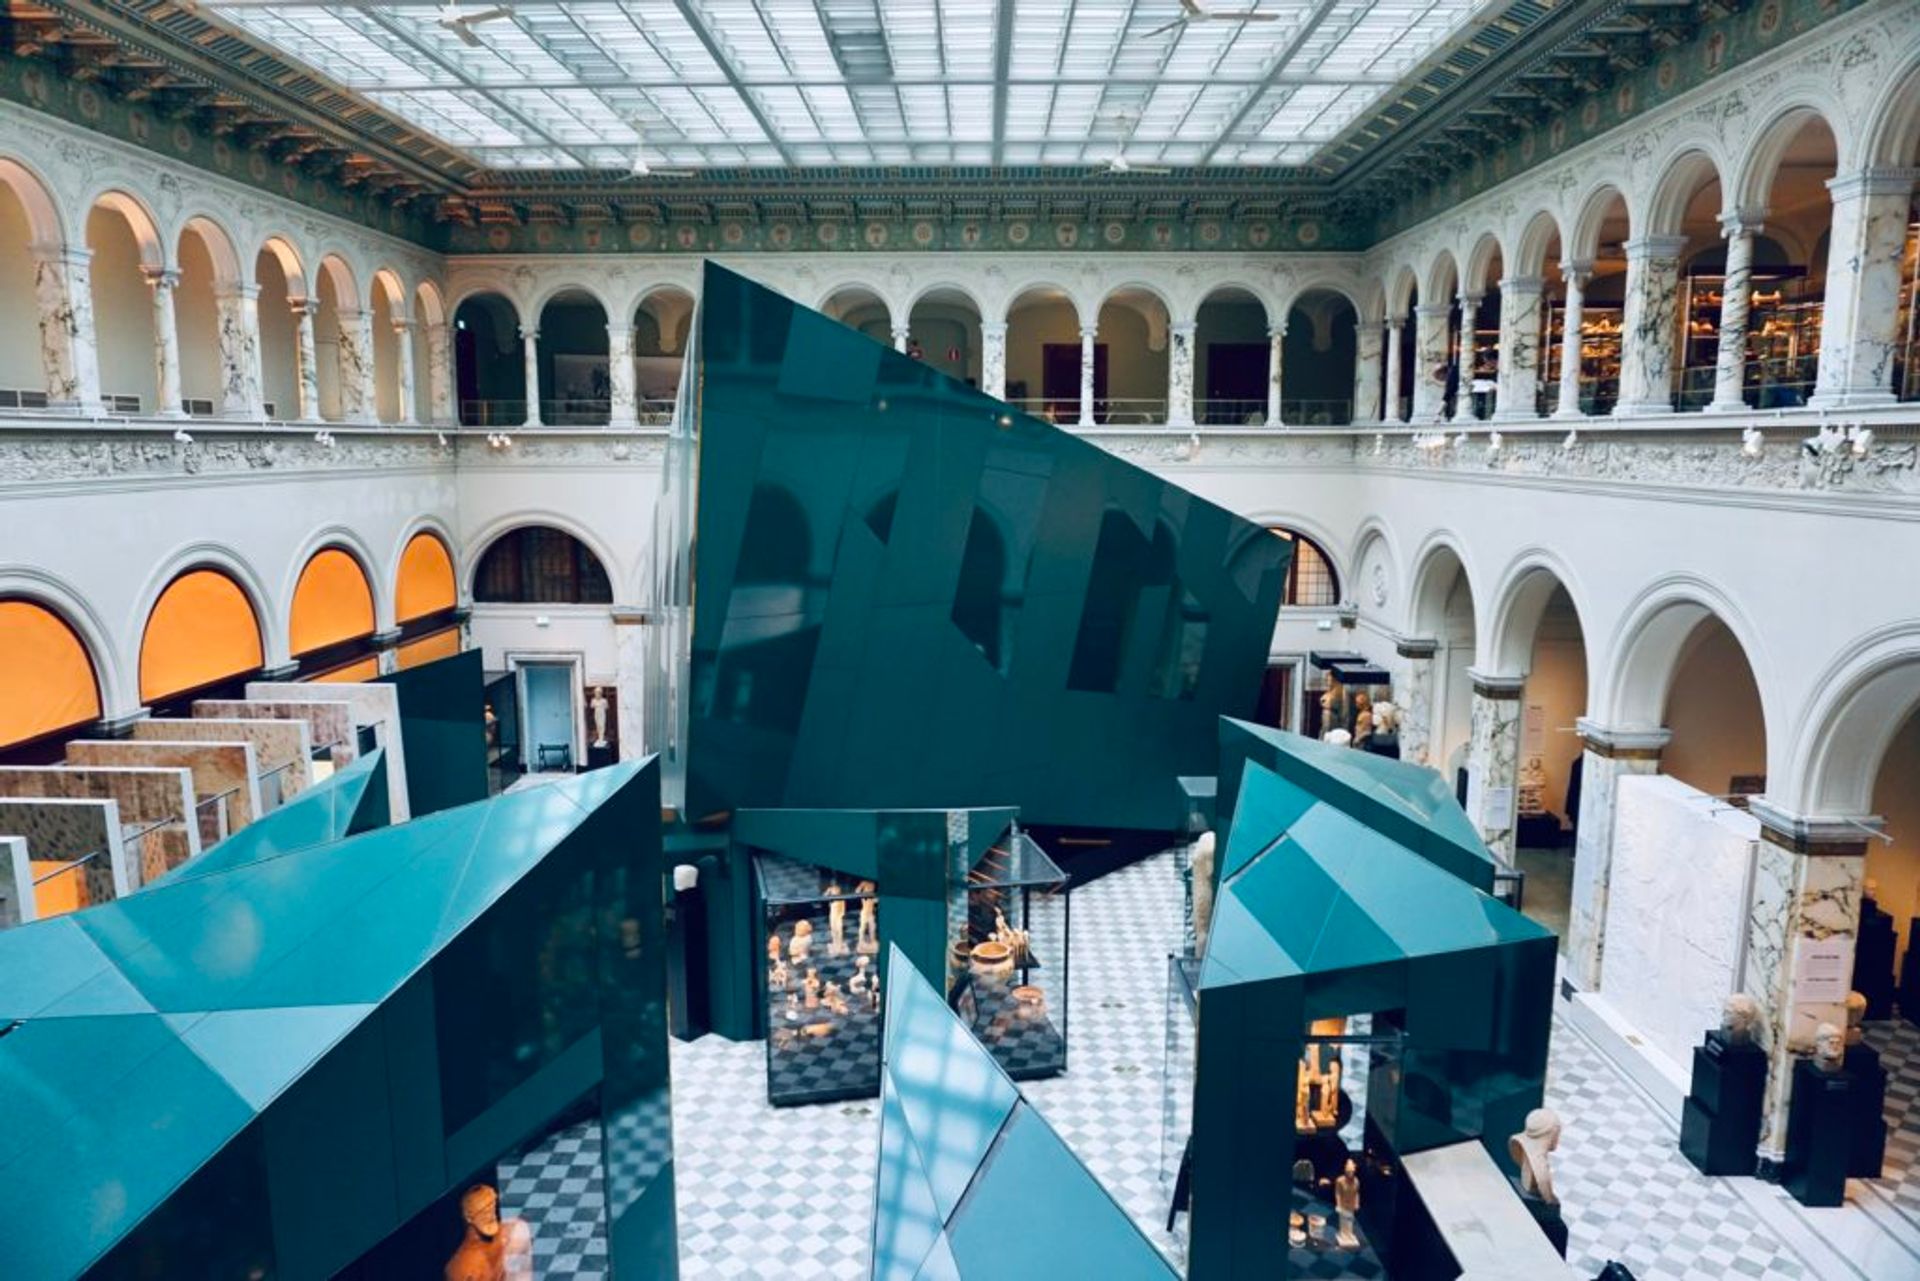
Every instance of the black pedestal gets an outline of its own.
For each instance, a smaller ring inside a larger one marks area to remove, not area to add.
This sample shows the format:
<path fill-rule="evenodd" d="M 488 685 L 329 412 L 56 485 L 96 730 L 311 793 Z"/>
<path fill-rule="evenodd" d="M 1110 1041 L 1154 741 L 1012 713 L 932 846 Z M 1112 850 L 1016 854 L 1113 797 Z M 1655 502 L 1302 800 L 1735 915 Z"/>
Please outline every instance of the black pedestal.
<path fill-rule="evenodd" d="M 1894 962 L 1897 940 L 1893 918 L 1871 898 L 1863 898 L 1860 924 L 1857 936 L 1852 987 L 1867 1000 L 1866 1019 L 1880 1020 L 1892 1017 L 1895 988 Z"/>
<path fill-rule="evenodd" d="M 1761 1126 L 1767 1064 L 1766 1053 L 1753 1043 L 1731 1044 L 1722 1031 L 1712 1030 L 1694 1051 L 1691 1090 L 1683 1105 L 1680 1145 L 1683 1155 L 1706 1175 L 1753 1175 Z"/>
<path fill-rule="evenodd" d="M 1878 1052 L 1863 1044 L 1848 1049 L 1845 1060 L 1845 1071 L 1854 1081 L 1852 1096 L 1854 1103 L 1847 1176 L 1857 1178 L 1878 1178 L 1882 1171 L 1888 1130 L 1884 1116 L 1884 1104 L 1888 1074 L 1881 1064 Z"/>
<path fill-rule="evenodd" d="M 1844 1070 L 1829 1074 L 1817 1069 L 1811 1060 L 1801 1059 L 1794 1064 L 1786 1152 L 1781 1181 L 1789 1193 L 1808 1207 L 1835 1207 L 1844 1203 L 1844 1189 L 1852 1146 L 1852 1126 L 1855 1120 L 1854 1079 Z"/>
<path fill-rule="evenodd" d="M 1550 1202 L 1522 1193 L 1521 1200 L 1561 1257 L 1565 1259 L 1569 1240 L 1569 1230 L 1563 1218 L 1560 1205 L 1556 1202 Z"/>
<path fill-rule="evenodd" d="M 591 744 L 588 749 L 587 762 L 587 769 L 594 769 L 615 763 L 616 757 L 614 747 L 610 744 Z"/>
<path fill-rule="evenodd" d="M 1910 918 L 1908 935 L 1910 942 L 1901 964 L 1898 994 L 1899 1011 L 1910 1022 L 1920 1026 L 1920 948 L 1916 948 L 1910 940 L 1920 939 L 1920 917 Z"/>

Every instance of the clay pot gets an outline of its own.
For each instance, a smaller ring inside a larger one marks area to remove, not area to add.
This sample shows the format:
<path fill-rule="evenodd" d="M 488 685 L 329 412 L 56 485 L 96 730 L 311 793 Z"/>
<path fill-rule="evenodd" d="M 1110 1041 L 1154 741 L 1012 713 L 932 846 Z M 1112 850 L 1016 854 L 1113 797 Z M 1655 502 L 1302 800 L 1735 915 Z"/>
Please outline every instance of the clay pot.
<path fill-rule="evenodd" d="M 1014 988 L 1010 994 L 1015 1006 L 1016 1012 L 1023 1018 L 1035 1020 L 1045 1017 L 1045 1000 L 1043 991 L 1038 987 L 1030 985 L 1024 985 Z"/>
<path fill-rule="evenodd" d="M 1010 950 L 1005 944 L 990 940 L 975 945 L 970 952 L 970 969 L 977 981 L 1004 983 L 1011 979 L 1014 971 L 1014 959 Z"/>

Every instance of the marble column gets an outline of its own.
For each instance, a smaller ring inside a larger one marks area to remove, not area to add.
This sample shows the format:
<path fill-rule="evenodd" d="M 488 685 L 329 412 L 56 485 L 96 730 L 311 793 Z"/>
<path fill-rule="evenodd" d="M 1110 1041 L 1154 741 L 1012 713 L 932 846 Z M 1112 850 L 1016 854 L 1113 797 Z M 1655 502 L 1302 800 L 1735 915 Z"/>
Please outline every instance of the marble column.
<path fill-rule="evenodd" d="M 296 375 L 298 391 L 297 418 L 304 421 L 319 421 L 321 417 L 314 319 L 319 309 L 317 299 L 295 297 L 288 300 L 295 319 L 296 333 Z"/>
<path fill-rule="evenodd" d="M 1183 321 L 1170 325 L 1167 423 L 1172 426 L 1193 426 L 1194 418 L 1195 338 L 1197 325 L 1192 321 Z"/>
<path fill-rule="evenodd" d="M 447 324 L 432 324 L 427 327 L 429 396 L 431 419 L 437 425 L 454 424 L 457 420 L 457 408 L 455 402 L 456 387 L 454 374 L 452 332 Z"/>
<path fill-rule="evenodd" d="M 1468 773 L 1468 813 L 1487 846 L 1501 865 L 1511 867 L 1514 863 L 1521 714 L 1525 684 L 1525 676 L 1493 675 L 1474 670 L 1469 672 L 1472 686 Z"/>
<path fill-rule="evenodd" d="M 378 671 L 382 674 L 390 674 L 398 670 L 397 654 L 402 637 L 402 632 L 398 627 L 373 633 L 370 640 L 375 650 L 375 655 Z"/>
<path fill-rule="evenodd" d="M 537 427 L 542 424 L 537 330 L 523 330 L 523 348 L 525 395 L 525 411 L 524 426 Z"/>
<path fill-rule="evenodd" d="M 1750 305 L 1752 266 L 1755 238 L 1762 227 L 1759 213 L 1723 213 L 1719 223 L 1727 244 L 1716 357 L 1714 395 L 1707 411 L 1737 413 L 1748 410 L 1744 390 L 1747 359 L 1747 325 Z"/>
<path fill-rule="evenodd" d="M 35 303 L 39 319 L 41 361 L 49 405 L 94 415 L 103 412 L 90 277 L 90 249 L 33 243 L 29 248 L 35 263 Z"/>
<path fill-rule="evenodd" d="M 1801 987 L 1809 968 L 1808 943 L 1839 943 L 1850 959 L 1859 924 L 1867 840 L 1863 827 L 1878 829 L 1879 819 L 1815 818 L 1789 813 L 1760 796 L 1750 801 L 1750 812 L 1759 820 L 1762 839 L 1757 843 L 1741 987 L 1759 1003 L 1769 1064 L 1759 1154 L 1763 1161 L 1777 1163 L 1783 1158 L 1794 1061 L 1810 1052 L 1815 1029 L 1822 1021 L 1845 1027 L 1844 1000 L 1825 1000 Z"/>
<path fill-rule="evenodd" d="M 1083 326 L 1081 330 L 1080 409 L 1078 426 L 1094 426 L 1095 394 L 1095 359 L 1097 331 L 1097 326 Z"/>
<path fill-rule="evenodd" d="M 1402 381 L 1404 317 L 1391 317 L 1385 322 L 1386 336 L 1386 354 L 1384 374 L 1384 407 L 1383 420 L 1388 423 L 1404 423 L 1406 419 L 1400 400 L 1400 389 Z"/>
<path fill-rule="evenodd" d="M 1672 413 L 1672 365 L 1678 338 L 1679 256 L 1687 244 L 1684 236 L 1662 235 L 1633 238 L 1624 243 L 1627 267 L 1623 310 L 1620 394 L 1612 413 L 1617 417 Z"/>
<path fill-rule="evenodd" d="M 1914 185 L 1913 170 L 1865 170 L 1828 181 L 1833 205 L 1817 383 L 1810 404 L 1821 409 L 1849 408 L 1893 403 L 1892 362 L 1900 338 L 1897 329 L 1909 202 Z"/>
<path fill-rule="evenodd" d="M 339 364 L 341 421 L 348 423 L 370 423 L 376 421 L 378 404 L 375 391 L 371 319 L 370 312 L 339 310 L 338 315 L 338 358 Z"/>
<path fill-rule="evenodd" d="M 1565 947 L 1568 977 L 1576 986 L 1591 991 L 1600 985 L 1614 840 L 1617 782 L 1621 776 L 1658 773 L 1660 754 L 1672 737 L 1667 729 L 1620 729 L 1601 726 L 1581 717 L 1575 723 L 1584 746 L 1581 769 L 1581 792 L 1577 816 L 1569 921 Z"/>
<path fill-rule="evenodd" d="M 650 613 L 643 610 L 616 606 L 612 612 L 616 651 L 616 718 L 621 760 L 641 759 L 654 748 L 646 740 L 646 697 L 651 670 L 648 659 Z"/>
<path fill-rule="evenodd" d="M 1269 370 L 1266 426 L 1276 428 L 1282 425 L 1283 375 L 1283 355 L 1286 327 L 1284 323 L 1269 327 Z M 1366 327 L 1362 325 L 1358 329 L 1363 333 Z"/>
<path fill-rule="evenodd" d="M 903 353 L 907 351 L 910 338 L 910 326 L 906 324 L 896 324 L 891 327 L 891 334 L 894 350 Z"/>
<path fill-rule="evenodd" d="M 1540 380 L 1540 334 L 1544 279 L 1537 277 L 1507 277 L 1500 282 L 1501 304 L 1495 419 L 1503 421 L 1530 420 L 1538 417 L 1537 404 Z"/>
<path fill-rule="evenodd" d="M 1415 309 L 1416 321 L 1415 357 L 1411 421 L 1417 424 L 1428 425 L 1442 420 L 1444 413 L 1444 397 L 1448 359 L 1447 346 L 1450 303 L 1419 304 Z"/>
<path fill-rule="evenodd" d="M 632 345 L 632 326 L 608 323 L 610 403 L 609 425 L 615 427 L 632 427 L 638 424 L 637 385 Z"/>
<path fill-rule="evenodd" d="M 1383 382 L 1383 330 L 1372 323 L 1361 321 L 1356 327 L 1356 359 L 1351 422 L 1356 425 L 1372 424 L 1381 421 L 1381 401 Z"/>
<path fill-rule="evenodd" d="M 391 322 L 396 341 L 397 355 L 397 390 L 399 402 L 398 423 L 405 425 L 413 425 L 419 422 L 416 406 L 416 374 L 413 340 L 415 325 L 410 319 L 396 319 Z"/>
<path fill-rule="evenodd" d="M 1451 364 L 1455 372 L 1456 395 L 1451 420 L 1457 423 L 1467 423 L 1475 420 L 1474 405 L 1471 389 L 1474 365 L 1474 350 L 1478 311 L 1483 299 L 1483 295 L 1461 294 L 1458 299 L 1461 318 L 1461 326 L 1458 341 Z M 1441 392 L 1444 397 L 1444 381 Z"/>
<path fill-rule="evenodd" d="M 258 305 L 259 285 L 233 284 L 216 287 L 215 296 L 219 352 L 221 396 L 220 413 L 225 416 L 257 420 L 265 418 Z"/>
<path fill-rule="evenodd" d="M 1583 417 L 1580 404 L 1581 336 L 1583 323 L 1584 289 L 1592 274 L 1592 262 L 1562 262 L 1561 269 L 1564 288 L 1560 366 L 1557 372 L 1559 381 L 1555 417 L 1563 419 Z"/>
<path fill-rule="evenodd" d="M 1431 751 L 1435 657 L 1438 647 L 1437 640 L 1421 638 L 1403 638 L 1397 642 L 1397 652 L 1404 661 L 1402 681 L 1394 689 L 1395 701 L 1400 717 L 1399 745 L 1400 759 L 1416 764 L 1431 765 Z"/>
<path fill-rule="evenodd" d="M 156 417 L 175 418 L 184 417 L 175 295 L 181 276 L 179 270 L 143 267 L 142 273 L 150 288 L 152 296 L 157 398 L 154 408 Z"/>
<path fill-rule="evenodd" d="M 1004 400 L 1006 395 L 1006 341 L 1008 326 L 1005 322 L 983 322 L 981 326 L 982 342 L 982 365 L 981 388 L 987 395 L 997 400 Z"/>

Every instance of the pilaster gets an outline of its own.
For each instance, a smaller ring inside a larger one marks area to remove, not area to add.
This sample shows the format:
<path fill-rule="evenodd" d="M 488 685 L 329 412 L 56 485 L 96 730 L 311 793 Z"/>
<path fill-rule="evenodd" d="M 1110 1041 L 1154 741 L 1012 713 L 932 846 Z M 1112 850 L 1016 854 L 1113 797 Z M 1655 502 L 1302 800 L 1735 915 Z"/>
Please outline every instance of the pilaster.
<path fill-rule="evenodd" d="M 1620 395 L 1613 411 L 1617 417 L 1672 413 L 1672 364 L 1677 341 L 1679 258 L 1687 243 L 1684 236 L 1660 235 L 1631 239 L 1624 244 L 1627 266 L 1623 311 Z"/>
<path fill-rule="evenodd" d="M 997 400 L 1004 400 L 1006 391 L 1006 341 L 1008 325 L 1003 322 L 982 322 L 982 390 L 989 396 Z"/>
<path fill-rule="evenodd" d="M 259 285 L 233 284 L 220 287 L 215 292 L 221 388 L 220 413 L 224 416 L 258 420 L 265 417 L 262 377 L 258 307 Z"/>
<path fill-rule="evenodd" d="M 99 377 L 98 353 L 90 279 L 90 249 L 36 243 L 29 247 L 35 263 L 35 303 L 39 319 L 42 365 L 49 405 L 97 415 L 103 411 Z"/>
<path fill-rule="evenodd" d="M 1544 279 L 1537 277 L 1504 278 L 1500 283 L 1500 316 L 1495 419 L 1502 421 L 1532 420 L 1538 417 L 1537 403 L 1540 380 L 1540 334 Z"/>
<path fill-rule="evenodd" d="M 1417 424 L 1427 424 L 1441 419 L 1444 408 L 1444 394 L 1447 375 L 1447 344 L 1450 303 L 1419 304 L 1415 309 L 1416 323 L 1416 346 L 1411 421 Z"/>
<path fill-rule="evenodd" d="M 1195 321 L 1181 321 L 1170 326 L 1169 349 L 1168 422 L 1169 426 L 1189 426 L 1194 425 Z"/>
<path fill-rule="evenodd" d="M 638 415 L 636 374 L 632 348 L 632 326 L 610 323 L 607 327 L 609 344 L 610 425 L 614 427 L 632 427 L 637 425 Z"/>
<path fill-rule="evenodd" d="M 1661 754 L 1672 738 L 1666 728 L 1608 728 L 1583 717 L 1576 720 L 1576 730 L 1583 742 L 1580 803 L 1576 818 L 1575 849 L 1568 931 L 1565 947 L 1568 975 L 1575 985 L 1591 991 L 1599 986 L 1604 951 L 1606 915 L 1611 878 L 1618 779 L 1624 776 L 1658 773 Z"/>
<path fill-rule="evenodd" d="M 1894 403 L 1893 358 L 1899 344 L 1898 324 L 1903 258 L 1910 200 L 1919 170 L 1883 168 L 1837 176 L 1827 184 L 1832 196 L 1832 215 L 1817 385 L 1810 404 L 1818 408 L 1837 409 Z"/>
<path fill-rule="evenodd" d="M 1502 865 L 1511 866 L 1514 858 L 1520 723 L 1525 676 L 1491 674 L 1471 669 L 1471 723 L 1468 759 L 1468 813 L 1487 846 Z"/>
<path fill-rule="evenodd" d="M 1430 764 L 1435 656 L 1438 650 L 1438 641 L 1426 638 L 1401 638 L 1396 645 L 1397 653 L 1404 661 L 1404 677 L 1394 693 L 1400 716 L 1400 758 L 1421 765 Z"/>

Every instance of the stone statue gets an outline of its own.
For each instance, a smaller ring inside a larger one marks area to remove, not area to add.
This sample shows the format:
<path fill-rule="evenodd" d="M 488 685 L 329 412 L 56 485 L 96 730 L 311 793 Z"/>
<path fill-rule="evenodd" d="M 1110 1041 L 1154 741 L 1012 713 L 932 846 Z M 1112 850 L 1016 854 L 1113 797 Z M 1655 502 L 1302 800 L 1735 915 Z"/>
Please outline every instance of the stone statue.
<path fill-rule="evenodd" d="M 531 1233 L 526 1223 L 518 1218 L 500 1219 L 497 1193 L 491 1186 L 480 1184 L 470 1188 L 461 1196 L 460 1209 L 466 1228 L 462 1241 L 444 1268 L 445 1281 L 533 1281 L 533 1253 Z"/>
<path fill-rule="evenodd" d="M 821 993 L 821 1002 L 832 1013 L 842 1016 L 848 1014 L 848 1006 L 840 985 L 834 981 L 827 981 Z"/>
<path fill-rule="evenodd" d="M 1550 1154 L 1557 1149 L 1562 1127 L 1557 1113 L 1547 1108 L 1537 1108 L 1528 1113 L 1523 1131 L 1509 1138 L 1509 1153 L 1519 1168 L 1521 1193 L 1551 1204 L 1557 1203 L 1552 1184 Z"/>
<path fill-rule="evenodd" d="M 869 984 L 868 967 L 870 962 L 868 956 L 862 955 L 855 958 L 855 973 L 850 978 L 848 986 L 850 991 L 855 994 L 864 994 Z"/>
<path fill-rule="evenodd" d="M 1338 1225 L 1336 1241 L 1341 1248 L 1350 1250 L 1357 1249 L 1360 1243 L 1355 1230 L 1355 1220 L 1360 1202 L 1360 1185 L 1355 1161 L 1350 1158 L 1345 1161 L 1343 1171 L 1333 1182 L 1334 1198 Z"/>
<path fill-rule="evenodd" d="M 1732 1045 L 1745 1045 L 1753 1042 L 1760 1019 L 1759 1004 L 1750 996 L 1743 993 L 1733 993 L 1724 1002 L 1721 1029 L 1728 1043 Z"/>
<path fill-rule="evenodd" d="M 783 961 L 776 959 L 769 972 L 769 986 L 772 991 L 785 991 L 789 980 L 790 973 L 788 965 Z"/>
<path fill-rule="evenodd" d="M 783 948 L 777 930 L 768 935 L 767 954 L 770 963 L 777 963 L 783 958 Z"/>
<path fill-rule="evenodd" d="M 875 883 L 869 880 L 862 880 L 856 887 L 855 893 L 862 896 L 855 949 L 864 955 L 878 953 L 876 910 L 877 904 Z"/>
<path fill-rule="evenodd" d="M 1866 996 L 1857 991 L 1850 991 L 1845 1001 L 1846 1023 L 1844 1038 L 1845 1049 L 1849 1050 L 1862 1043 L 1864 1031 L 1863 1025 L 1868 1004 Z"/>
<path fill-rule="evenodd" d="M 1399 725 L 1399 710 L 1394 703 L 1382 700 L 1374 703 L 1372 707 L 1374 733 L 1382 735 L 1396 733 Z"/>
<path fill-rule="evenodd" d="M 1821 1072 L 1831 1074 L 1840 1072 L 1844 1064 L 1845 1042 L 1845 1033 L 1833 1024 L 1823 1022 L 1817 1026 L 1814 1037 L 1812 1057 L 1814 1065 Z"/>
<path fill-rule="evenodd" d="M 1375 730 L 1375 720 L 1370 698 L 1364 693 L 1356 693 L 1353 700 L 1355 711 L 1355 719 L 1352 734 L 1352 744 L 1357 748 L 1364 748 L 1370 741 Z"/>
<path fill-rule="evenodd" d="M 848 952 L 844 936 L 844 919 L 846 912 L 846 902 L 841 896 L 843 891 L 838 883 L 830 883 L 826 889 L 827 896 L 832 900 L 829 905 L 829 936 L 827 952 L 829 956 L 844 956 Z"/>
<path fill-rule="evenodd" d="M 1320 700 L 1322 713 L 1321 724 L 1323 735 L 1333 729 L 1345 727 L 1346 700 L 1344 687 L 1336 674 L 1329 672 L 1325 689 Z"/>
<path fill-rule="evenodd" d="M 806 963 L 809 958 L 813 928 L 810 921 L 803 919 L 795 923 L 788 947 L 788 959 L 796 966 Z"/>
<path fill-rule="evenodd" d="M 607 720 L 610 703 L 604 686 L 596 686 L 589 705 L 592 716 L 594 734 L 593 747 L 608 747 Z"/>
<path fill-rule="evenodd" d="M 1313 1113 L 1313 1120 L 1319 1128 L 1333 1129 L 1337 1126 L 1342 1065 L 1337 1053 L 1327 1062 L 1318 1079 L 1319 1092 L 1318 1104 Z"/>
<path fill-rule="evenodd" d="M 1310 1070 L 1308 1064 L 1303 1059 L 1296 1069 L 1296 1106 L 1295 1127 L 1297 1133 L 1308 1134 L 1317 1132 L 1317 1126 L 1309 1110 Z"/>
<path fill-rule="evenodd" d="M 804 994 L 803 1001 L 804 1008 L 811 1010 L 819 1007 L 822 985 L 815 968 L 809 967 L 806 972 L 802 985 Z"/>
<path fill-rule="evenodd" d="M 1202 832 L 1195 842 L 1190 862 L 1192 883 L 1193 917 L 1197 953 L 1204 955 L 1209 931 L 1214 902 L 1214 875 L 1216 860 L 1216 837 L 1212 831 Z"/>

